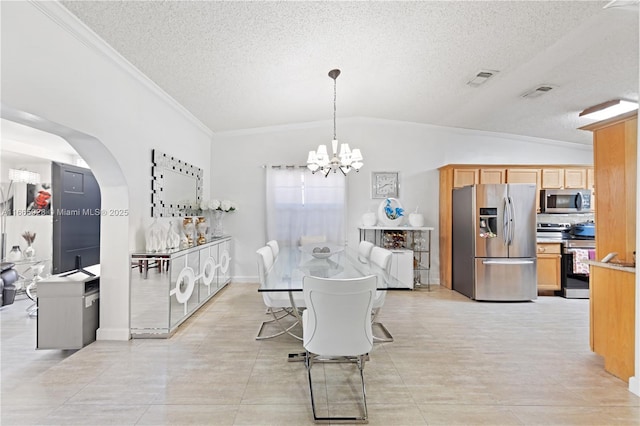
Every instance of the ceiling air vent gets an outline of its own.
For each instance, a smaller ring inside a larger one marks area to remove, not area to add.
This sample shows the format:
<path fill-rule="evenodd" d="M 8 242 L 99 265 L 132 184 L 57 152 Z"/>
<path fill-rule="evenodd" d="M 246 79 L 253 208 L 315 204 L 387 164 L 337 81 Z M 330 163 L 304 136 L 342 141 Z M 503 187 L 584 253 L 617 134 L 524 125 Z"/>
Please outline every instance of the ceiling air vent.
<path fill-rule="evenodd" d="M 558 87 L 554 85 L 543 84 L 521 95 L 521 97 L 526 98 L 536 98 L 541 96 L 547 93 L 556 88 Z"/>
<path fill-rule="evenodd" d="M 477 87 L 481 85 L 500 71 L 492 70 L 479 70 L 476 74 L 472 79 L 467 82 L 467 86 L 468 85 L 472 87 Z"/>

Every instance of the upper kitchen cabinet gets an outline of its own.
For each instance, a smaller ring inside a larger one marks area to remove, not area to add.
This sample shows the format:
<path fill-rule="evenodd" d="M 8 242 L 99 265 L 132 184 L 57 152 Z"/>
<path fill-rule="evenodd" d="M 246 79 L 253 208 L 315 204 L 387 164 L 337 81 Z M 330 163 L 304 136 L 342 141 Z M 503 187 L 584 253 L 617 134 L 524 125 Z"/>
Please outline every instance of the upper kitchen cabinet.
<path fill-rule="evenodd" d="M 453 169 L 453 188 L 460 188 L 464 186 L 478 184 L 497 184 L 506 183 L 506 177 L 507 173 L 505 168 L 482 168 L 472 167 L 470 168 L 459 168 Z"/>
<path fill-rule="evenodd" d="M 479 170 L 480 180 L 480 184 L 502 184 L 506 183 L 506 169 L 502 168 L 482 168 Z"/>
<path fill-rule="evenodd" d="M 478 184 L 479 182 L 479 169 L 475 168 L 466 168 L 462 169 L 453 169 L 453 188 L 460 188 L 464 186 Z"/>
<path fill-rule="evenodd" d="M 542 170 L 541 189 L 560 189 L 564 187 L 564 169 L 554 168 L 544 168 Z"/>
<path fill-rule="evenodd" d="M 538 189 L 540 188 L 541 182 L 541 169 L 519 168 L 508 168 L 507 171 L 507 183 L 535 183 Z"/>
<path fill-rule="evenodd" d="M 566 168 L 543 168 L 542 170 L 541 189 L 593 189 L 588 186 L 588 171 L 593 169 L 589 167 L 574 167 Z"/>
<path fill-rule="evenodd" d="M 564 187 L 568 189 L 588 189 L 587 180 L 587 169 L 583 168 L 578 168 L 574 169 L 564 169 L 564 177 L 565 183 Z"/>

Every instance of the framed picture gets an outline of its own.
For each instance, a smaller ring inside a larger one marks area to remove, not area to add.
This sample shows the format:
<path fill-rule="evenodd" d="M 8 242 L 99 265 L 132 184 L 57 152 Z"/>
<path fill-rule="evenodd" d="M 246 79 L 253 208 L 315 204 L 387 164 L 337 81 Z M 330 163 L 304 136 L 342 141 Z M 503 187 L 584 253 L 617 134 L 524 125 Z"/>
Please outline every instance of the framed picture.
<path fill-rule="evenodd" d="M 372 198 L 398 198 L 399 194 L 399 172 L 372 172 Z"/>

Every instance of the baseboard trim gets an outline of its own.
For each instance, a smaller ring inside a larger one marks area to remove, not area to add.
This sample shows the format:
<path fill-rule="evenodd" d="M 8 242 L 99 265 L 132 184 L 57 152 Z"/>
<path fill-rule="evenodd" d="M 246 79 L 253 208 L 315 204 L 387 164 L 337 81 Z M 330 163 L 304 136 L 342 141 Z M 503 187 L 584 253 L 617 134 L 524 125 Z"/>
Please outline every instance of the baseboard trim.
<path fill-rule="evenodd" d="M 126 341 L 130 340 L 131 336 L 129 329 L 108 329 L 101 327 L 96 331 L 96 340 L 105 340 L 122 341 Z"/>

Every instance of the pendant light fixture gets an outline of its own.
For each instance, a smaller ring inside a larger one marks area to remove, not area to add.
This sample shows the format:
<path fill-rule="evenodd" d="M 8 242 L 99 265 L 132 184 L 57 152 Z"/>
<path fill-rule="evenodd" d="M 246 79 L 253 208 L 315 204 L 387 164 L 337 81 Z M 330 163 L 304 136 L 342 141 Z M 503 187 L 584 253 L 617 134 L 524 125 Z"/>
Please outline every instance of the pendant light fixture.
<path fill-rule="evenodd" d="M 332 155 L 330 159 L 326 145 L 319 145 L 317 151 L 310 151 L 308 156 L 307 167 L 314 173 L 319 170 L 326 178 L 331 171 L 335 173 L 339 170 L 346 176 L 353 168 L 357 173 L 363 165 L 363 158 L 359 149 L 350 149 L 348 144 L 344 143 L 340 144 L 340 149 L 338 152 L 338 142 L 336 134 L 336 80 L 340 73 L 340 69 L 334 69 L 328 72 L 328 76 L 334 80 L 334 95 L 333 128 Z"/>

